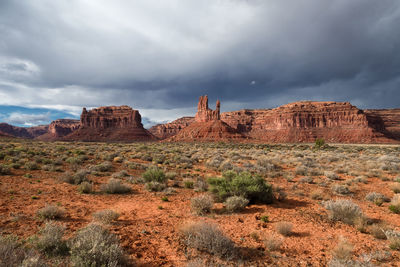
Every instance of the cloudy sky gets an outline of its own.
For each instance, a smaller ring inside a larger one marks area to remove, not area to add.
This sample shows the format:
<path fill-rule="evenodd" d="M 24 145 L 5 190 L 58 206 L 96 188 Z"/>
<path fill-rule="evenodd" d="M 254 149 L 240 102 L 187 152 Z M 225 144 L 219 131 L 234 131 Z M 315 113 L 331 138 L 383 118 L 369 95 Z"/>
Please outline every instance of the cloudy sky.
<path fill-rule="evenodd" d="M 147 126 L 154 122 L 168 121 L 186 115 L 194 115 L 199 95 L 208 94 L 213 108 L 216 98 L 222 101 L 221 110 L 226 111 L 247 108 L 269 108 L 300 100 L 324 100 L 349 101 L 361 108 L 387 108 L 400 107 L 400 1 L 396 0 L 213 0 L 112 0 L 48 0 L 26 1 L 0 0 L 0 121 L 26 126 L 46 123 L 53 119 L 66 117 L 77 118 L 83 107 L 126 104 L 140 110 Z"/>

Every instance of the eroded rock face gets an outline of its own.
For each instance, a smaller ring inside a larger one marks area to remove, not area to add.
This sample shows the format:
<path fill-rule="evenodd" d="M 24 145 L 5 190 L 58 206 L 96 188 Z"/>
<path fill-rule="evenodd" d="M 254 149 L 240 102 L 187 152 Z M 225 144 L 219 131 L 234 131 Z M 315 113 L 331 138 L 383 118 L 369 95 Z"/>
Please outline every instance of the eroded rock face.
<path fill-rule="evenodd" d="M 84 107 L 81 115 L 79 128 L 64 138 L 66 140 L 93 141 L 125 141 L 148 140 L 156 139 L 152 134 L 143 128 L 139 111 L 133 109 L 128 106 L 110 106 L 108 107 L 101 107 L 88 111 Z"/>
<path fill-rule="evenodd" d="M 80 127 L 80 122 L 79 120 L 67 119 L 59 119 L 54 121 L 53 121 L 49 124 L 48 129 L 46 133 L 37 137 L 37 139 L 44 141 L 51 141 L 58 140 L 61 138 L 70 134 L 76 130 Z"/>
<path fill-rule="evenodd" d="M 32 127 L 21 127 L 15 126 L 5 123 L 0 123 L 0 132 L 9 136 L 24 138 L 32 139 L 37 137 L 46 133 L 48 129 L 47 125 L 36 126 Z"/>
<path fill-rule="evenodd" d="M 221 101 L 217 100 L 216 105 L 216 110 L 213 110 L 209 109 L 208 104 L 208 96 L 206 95 L 204 96 L 200 96 L 198 104 L 198 110 L 195 116 L 195 121 L 198 122 L 206 122 L 216 120 L 220 120 L 220 102 Z"/>
<path fill-rule="evenodd" d="M 183 117 L 181 118 L 173 121 L 169 123 L 164 124 L 160 124 L 153 126 L 149 129 L 149 132 L 160 139 L 165 139 L 175 135 L 181 130 L 189 125 L 194 122 L 194 117 Z"/>
<path fill-rule="evenodd" d="M 400 109 L 372 109 L 370 110 L 365 110 L 365 112 L 371 121 L 375 121 L 379 124 L 383 124 L 384 126 L 384 130 L 385 130 L 395 139 L 400 140 Z"/>

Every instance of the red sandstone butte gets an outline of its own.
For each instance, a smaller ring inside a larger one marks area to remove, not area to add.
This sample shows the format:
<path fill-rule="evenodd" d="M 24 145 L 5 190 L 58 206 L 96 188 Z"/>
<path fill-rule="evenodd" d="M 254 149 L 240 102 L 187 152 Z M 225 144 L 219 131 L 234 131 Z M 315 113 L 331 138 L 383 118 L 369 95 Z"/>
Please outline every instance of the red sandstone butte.
<path fill-rule="evenodd" d="M 208 104 L 208 96 L 201 96 L 199 100 L 198 106 L 198 110 L 195 116 L 194 121 L 188 126 L 179 131 L 176 135 L 168 139 L 170 141 L 216 141 L 239 140 L 243 140 L 245 137 L 220 119 L 220 102 L 221 101 L 217 100 L 216 105 L 216 110 L 209 109 Z"/>
<path fill-rule="evenodd" d="M 176 134 L 181 130 L 189 125 L 194 122 L 194 117 L 183 117 L 168 123 L 164 124 L 160 124 L 153 126 L 149 129 L 149 132 L 160 139 L 165 139 L 170 137 Z"/>
<path fill-rule="evenodd" d="M 110 106 L 106 107 L 101 107 L 88 111 L 84 107 L 81 115 L 79 128 L 62 139 L 66 140 L 87 141 L 138 141 L 155 140 L 156 138 L 149 132 L 143 128 L 139 111 L 135 110 L 128 106 Z"/>
<path fill-rule="evenodd" d="M 80 127 L 80 122 L 79 120 L 69 119 L 60 119 L 53 121 L 49 124 L 48 129 L 46 133 L 37 137 L 36 139 L 44 141 L 53 141 L 58 140 L 70 134 L 76 130 Z"/>

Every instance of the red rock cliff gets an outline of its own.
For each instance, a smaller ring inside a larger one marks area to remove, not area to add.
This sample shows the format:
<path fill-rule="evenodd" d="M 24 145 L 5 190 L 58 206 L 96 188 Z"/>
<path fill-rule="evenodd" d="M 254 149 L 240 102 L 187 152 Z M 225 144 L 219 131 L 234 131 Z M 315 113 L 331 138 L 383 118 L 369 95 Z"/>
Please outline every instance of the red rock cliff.
<path fill-rule="evenodd" d="M 42 135 L 37 137 L 37 139 L 44 141 L 54 141 L 59 139 L 70 134 L 76 130 L 80 127 L 80 122 L 79 120 L 67 119 L 59 119 L 54 121 L 53 121 L 49 124 L 48 129 L 46 133 Z"/>
<path fill-rule="evenodd" d="M 216 110 L 213 110 L 209 109 L 208 104 L 208 96 L 206 95 L 204 96 L 200 96 L 198 104 L 198 110 L 195 116 L 195 121 L 198 122 L 206 122 L 216 120 L 220 120 L 220 102 L 221 101 L 217 100 L 216 105 Z"/>
<path fill-rule="evenodd" d="M 370 110 L 365 110 L 365 112 L 370 119 L 371 120 L 377 121 L 379 123 L 384 125 L 384 129 L 394 138 L 398 140 L 400 140 L 400 109 L 372 109 Z"/>
<path fill-rule="evenodd" d="M 194 117 L 183 117 L 181 118 L 173 121 L 169 123 L 163 124 L 159 124 L 152 127 L 149 130 L 152 134 L 161 139 L 164 139 L 172 136 L 176 134 L 181 130 L 189 125 L 194 122 Z"/>
<path fill-rule="evenodd" d="M 80 126 L 76 131 L 65 137 L 65 140 L 96 141 L 125 141 L 148 140 L 156 139 L 153 135 L 143 128 L 140 112 L 127 106 L 110 106 L 108 107 L 101 107 L 88 111 L 84 107 L 81 115 Z"/>

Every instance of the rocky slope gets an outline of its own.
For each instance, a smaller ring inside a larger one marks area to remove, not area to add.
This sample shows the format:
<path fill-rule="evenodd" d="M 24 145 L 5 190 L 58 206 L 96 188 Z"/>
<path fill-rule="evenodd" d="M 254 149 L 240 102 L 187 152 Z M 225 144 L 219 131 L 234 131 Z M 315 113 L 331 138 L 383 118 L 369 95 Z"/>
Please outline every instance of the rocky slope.
<path fill-rule="evenodd" d="M 199 100 L 198 106 L 198 110 L 195 116 L 194 121 L 188 126 L 179 131 L 177 134 L 168 139 L 170 141 L 219 141 L 244 140 L 245 136 L 238 132 L 238 131 L 227 124 L 220 119 L 220 101 L 216 101 L 216 110 L 209 109 L 208 104 L 208 96 L 201 96 Z"/>
<path fill-rule="evenodd" d="M 187 126 L 194 122 L 194 117 L 183 117 L 168 123 L 164 124 L 160 124 L 153 126 L 149 129 L 149 132 L 153 134 L 155 136 L 160 139 L 165 139 L 174 135 Z"/>
<path fill-rule="evenodd" d="M 374 119 L 378 121 L 384 125 L 384 129 L 395 139 L 400 140 L 400 109 L 378 109 L 380 110 L 374 109 L 376 110 L 364 110 L 368 117 L 369 116 L 370 120 Z"/>
<path fill-rule="evenodd" d="M 143 128 L 140 112 L 127 106 L 110 106 L 108 107 L 101 107 L 88 111 L 84 107 L 81 115 L 79 128 L 63 138 L 63 140 L 92 141 L 134 141 L 138 140 L 143 141 L 156 139 L 150 132 Z"/>
<path fill-rule="evenodd" d="M 37 126 L 33 127 L 21 127 L 15 126 L 5 123 L 0 123 L 0 133 L 2 133 L 8 136 L 24 138 L 32 139 L 37 137 L 46 133 L 48 129 L 48 126 L 46 125 Z"/>

